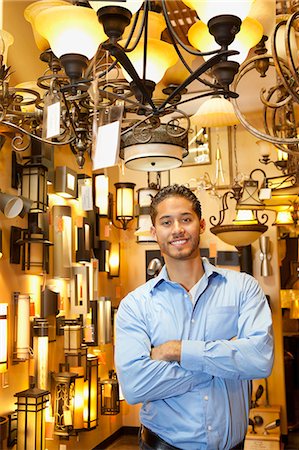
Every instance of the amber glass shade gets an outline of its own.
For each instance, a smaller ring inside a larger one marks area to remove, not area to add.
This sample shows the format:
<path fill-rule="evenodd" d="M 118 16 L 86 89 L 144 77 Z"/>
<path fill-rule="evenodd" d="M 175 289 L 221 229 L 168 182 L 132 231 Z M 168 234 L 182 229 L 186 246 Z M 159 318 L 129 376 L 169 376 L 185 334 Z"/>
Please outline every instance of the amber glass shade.
<path fill-rule="evenodd" d="M 56 6 L 45 10 L 41 12 L 36 16 L 35 23 L 37 31 L 45 38 L 49 41 L 53 53 L 59 58 L 64 55 L 69 54 L 75 54 L 84 55 L 87 59 L 91 59 L 95 54 L 100 43 L 107 39 L 102 27 L 97 18 L 96 14 L 92 9 L 76 6 Z"/>
<path fill-rule="evenodd" d="M 236 61 L 241 64 L 246 58 L 250 49 L 256 45 L 261 39 L 263 35 L 263 27 L 257 20 L 249 17 L 246 17 L 242 23 L 239 33 L 237 33 L 233 42 L 230 47 L 231 49 L 239 51 L 239 55 L 234 55 L 228 58 L 230 60 Z M 218 49 L 219 47 L 214 38 L 209 32 L 207 25 L 203 21 L 199 21 L 191 26 L 188 32 L 188 39 L 191 45 L 203 52 L 209 52 Z M 203 58 L 208 60 L 211 56 L 207 56 Z"/>
<path fill-rule="evenodd" d="M 35 2 L 31 4 L 25 9 L 24 14 L 25 19 L 31 24 L 35 42 L 39 50 L 42 52 L 50 48 L 50 45 L 47 39 L 45 39 L 42 35 L 37 32 L 35 25 L 35 19 L 38 14 L 43 11 L 49 8 L 56 6 L 71 6 L 71 4 L 66 1 L 62 0 L 41 0 Z"/>
<path fill-rule="evenodd" d="M 192 117 L 192 122 L 196 124 L 201 127 L 213 127 L 232 126 L 240 123 L 234 111 L 233 106 L 230 101 L 221 97 L 215 96 L 205 101 L 199 108 L 196 113 Z"/>
<path fill-rule="evenodd" d="M 3 55 L 3 63 L 6 64 L 7 60 L 7 58 L 8 48 L 13 44 L 14 40 L 13 36 L 8 32 L 4 30 L 0 30 L 0 54 Z"/>
<path fill-rule="evenodd" d="M 202 21 L 206 23 L 212 18 L 216 16 L 225 15 L 233 15 L 238 17 L 242 20 L 247 16 L 250 10 L 253 0 L 230 0 L 226 1 L 222 0 L 183 0 L 183 2 L 192 9 L 196 11 L 198 16 Z"/>
<path fill-rule="evenodd" d="M 161 34 L 166 28 L 166 23 L 163 15 L 149 10 L 148 15 L 148 38 L 159 39 L 161 38 Z M 140 12 L 135 29 L 133 33 L 133 39 L 137 37 L 141 26 L 142 26 L 143 16 Z M 127 26 L 123 34 L 123 40 L 129 36 L 132 26 Z M 131 20 L 131 25 L 134 20 L 134 16 Z"/>
<path fill-rule="evenodd" d="M 147 59 L 145 79 L 153 81 L 157 84 L 162 79 L 167 69 L 175 64 L 178 60 L 178 56 L 173 46 L 172 45 L 157 39 L 148 39 L 147 52 Z M 134 50 L 128 54 L 128 55 L 140 78 L 143 78 L 143 57 L 144 43 L 142 39 Z M 123 70 L 124 75 L 128 81 L 131 81 L 130 76 Z M 125 45 L 125 40 L 119 41 L 120 45 Z"/>

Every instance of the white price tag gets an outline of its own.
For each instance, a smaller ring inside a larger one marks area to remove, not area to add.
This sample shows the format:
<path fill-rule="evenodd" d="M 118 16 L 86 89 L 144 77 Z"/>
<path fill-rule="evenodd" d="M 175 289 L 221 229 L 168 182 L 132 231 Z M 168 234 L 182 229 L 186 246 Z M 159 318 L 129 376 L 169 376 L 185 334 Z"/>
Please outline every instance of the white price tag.
<path fill-rule="evenodd" d="M 47 128 L 46 137 L 47 139 L 51 138 L 60 134 L 60 112 L 61 108 L 60 106 L 60 102 L 56 102 L 47 106 L 47 119 L 46 130 Z"/>

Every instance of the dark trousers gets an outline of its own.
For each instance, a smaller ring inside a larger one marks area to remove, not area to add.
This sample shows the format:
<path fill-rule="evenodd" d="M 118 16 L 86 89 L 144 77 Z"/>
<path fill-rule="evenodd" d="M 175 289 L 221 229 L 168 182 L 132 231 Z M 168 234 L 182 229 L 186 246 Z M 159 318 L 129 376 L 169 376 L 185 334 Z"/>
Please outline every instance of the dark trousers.
<path fill-rule="evenodd" d="M 175 447 L 170 444 L 166 442 L 157 435 L 150 430 L 143 426 L 141 426 L 139 432 L 139 449 L 142 450 L 180 450 L 179 448 Z M 243 450 L 244 446 L 244 440 L 242 442 L 230 449 L 231 450 Z"/>

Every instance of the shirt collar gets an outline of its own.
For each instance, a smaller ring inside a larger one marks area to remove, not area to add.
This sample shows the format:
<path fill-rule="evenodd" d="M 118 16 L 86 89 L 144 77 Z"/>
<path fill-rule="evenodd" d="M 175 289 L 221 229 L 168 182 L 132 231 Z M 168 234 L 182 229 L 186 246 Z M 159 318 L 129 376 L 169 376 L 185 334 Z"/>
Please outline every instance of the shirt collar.
<path fill-rule="evenodd" d="M 203 257 L 202 260 L 204 271 L 204 277 L 209 278 L 215 274 L 215 275 L 219 275 L 223 276 L 223 272 L 222 269 L 216 267 L 212 264 L 211 264 L 207 258 Z M 170 281 L 168 275 L 165 263 L 160 272 L 152 281 L 151 291 L 159 284 L 164 281 Z"/>

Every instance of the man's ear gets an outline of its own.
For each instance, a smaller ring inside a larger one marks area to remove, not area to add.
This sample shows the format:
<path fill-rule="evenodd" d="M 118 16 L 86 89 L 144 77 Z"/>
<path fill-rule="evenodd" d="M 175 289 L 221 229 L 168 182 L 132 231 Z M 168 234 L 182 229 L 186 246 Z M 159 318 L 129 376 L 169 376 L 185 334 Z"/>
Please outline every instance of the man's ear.
<path fill-rule="evenodd" d="M 201 234 L 205 231 L 206 227 L 206 224 L 205 219 L 200 219 L 200 234 Z"/>
<path fill-rule="evenodd" d="M 150 230 L 152 235 L 155 240 L 156 238 L 156 230 L 154 226 L 152 225 Z"/>

